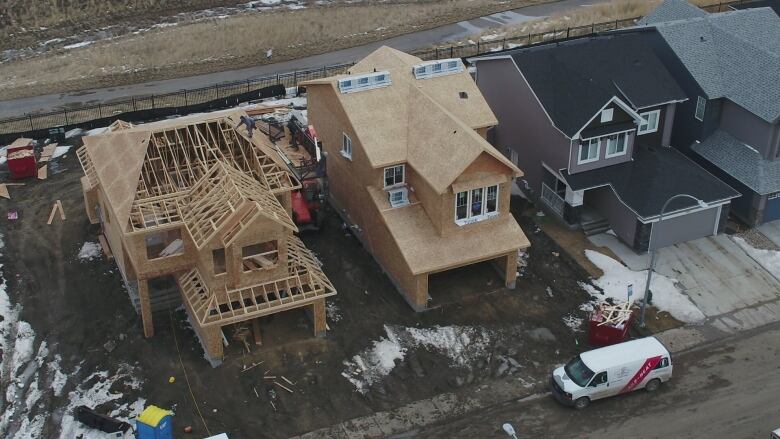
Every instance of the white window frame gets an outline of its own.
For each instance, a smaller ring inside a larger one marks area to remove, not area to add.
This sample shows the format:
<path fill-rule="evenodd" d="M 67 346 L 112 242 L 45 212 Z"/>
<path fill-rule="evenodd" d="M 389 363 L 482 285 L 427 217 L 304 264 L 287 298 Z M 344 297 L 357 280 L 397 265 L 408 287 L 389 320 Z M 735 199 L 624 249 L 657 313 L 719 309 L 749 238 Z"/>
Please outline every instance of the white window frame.
<path fill-rule="evenodd" d="M 408 195 L 408 189 L 405 187 L 402 187 L 394 189 L 388 191 L 388 200 L 390 204 L 393 208 L 405 206 L 409 204 Z M 394 196 L 401 194 L 401 199 L 397 201 L 393 201 Z"/>
<path fill-rule="evenodd" d="M 623 132 L 615 134 L 606 137 L 607 142 L 606 143 L 605 158 L 610 158 L 622 156 L 626 154 L 627 152 L 628 136 L 629 132 Z M 621 143 L 620 140 L 622 137 L 622 145 L 623 147 L 621 151 L 612 153 L 609 152 L 610 148 L 611 137 L 615 136 L 615 143 L 616 147 Z"/>
<path fill-rule="evenodd" d="M 611 122 L 613 120 L 614 114 L 614 110 L 611 108 L 606 108 L 601 111 L 601 115 L 600 119 L 601 123 Z"/>
<path fill-rule="evenodd" d="M 707 102 L 705 98 L 698 96 L 695 111 L 694 118 L 703 122 L 706 111 L 706 106 Z"/>
<path fill-rule="evenodd" d="M 383 183 L 385 189 L 397 187 L 405 184 L 405 164 L 396 165 L 384 168 L 383 175 Z M 394 182 L 388 186 L 387 181 L 388 177 L 387 176 L 388 171 L 393 171 L 393 178 Z M 394 171 L 399 168 L 401 169 L 401 177 L 400 181 L 396 181 L 397 173 Z"/>
<path fill-rule="evenodd" d="M 767 195 L 767 200 L 771 200 L 775 199 L 780 198 L 780 192 L 776 192 Z"/>
<path fill-rule="evenodd" d="M 340 152 L 342 156 L 352 161 L 352 140 L 346 133 L 342 133 L 342 147 Z"/>
<path fill-rule="evenodd" d="M 643 122 L 639 124 L 637 131 L 637 135 L 642 135 L 657 132 L 659 124 L 660 110 L 654 110 L 649 112 L 639 113 L 643 120 Z M 655 123 L 652 127 L 650 124 L 650 117 L 654 114 L 655 116 Z"/>
<path fill-rule="evenodd" d="M 455 203 L 454 221 L 458 226 L 462 226 L 482 221 L 493 218 L 499 215 L 499 204 L 500 198 L 499 193 L 500 189 L 500 185 L 491 185 L 491 186 L 472 188 L 455 194 Z M 487 198 L 488 188 L 496 187 L 496 210 L 491 212 L 487 212 Z M 457 211 L 458 207 L 458 195 L 466 192 L 466 217 L 459 219 Z M 481 200 L 480 213 L 475 215 L 472 211 L 472 205 L 474 201 L 472 197 L 474 191 L 481 190 Z"/>
<path fill-rule="evenodd" d="M 577 164 L 580 165 L 594 162 L 598 160 L 600 155 L 601 138 L 599 137 L 597 138 L 592 138 L 582 142 L 579 145 L 577 157 Z M 581 153 L 583 146 L 588 146 L 588 153 L 590 153 L 590 149 L 594 141 L 596 142 L 596 153 L 594 158 L 590 158 L 583 160 L 581 159 L 582 155 Z"/>

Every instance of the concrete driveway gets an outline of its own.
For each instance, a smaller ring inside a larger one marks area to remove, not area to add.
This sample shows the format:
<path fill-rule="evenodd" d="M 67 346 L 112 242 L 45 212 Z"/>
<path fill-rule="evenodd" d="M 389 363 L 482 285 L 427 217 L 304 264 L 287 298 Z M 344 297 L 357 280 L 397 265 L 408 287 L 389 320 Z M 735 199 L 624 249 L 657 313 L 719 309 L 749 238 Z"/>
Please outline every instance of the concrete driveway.
<path fill-rule="evenodd" d="M 718 329 L 729 333 L 750 329 L 780 320 L 780 281 L 755 260 L 728 235 L 718 235 L 675 245 L 658 250 L 656 272 L 678 280 L 682 290 L 707 317 L 707 323 Z M 649 254 L 638 255 L 610 234 L 602 234 L 589 237 L 593 243 L 610 248 L 629 269 L 636 270 L 648 269 Z M 642 285 L 637 290 L 644 290 Z"/>

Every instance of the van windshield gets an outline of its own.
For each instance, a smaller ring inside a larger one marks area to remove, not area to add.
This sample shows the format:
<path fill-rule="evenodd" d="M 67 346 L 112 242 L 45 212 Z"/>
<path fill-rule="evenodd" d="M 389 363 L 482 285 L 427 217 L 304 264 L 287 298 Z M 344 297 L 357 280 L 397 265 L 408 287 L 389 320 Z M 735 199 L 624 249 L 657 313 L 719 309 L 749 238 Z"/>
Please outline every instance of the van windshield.
<path fill-rule="evenodd" d="M 585 387 L 589 382 L 595 373 L 584 364 L 579 356 L 577 356 L 567 363 L 564 369 L 568 377 L 580 387 Z"/>

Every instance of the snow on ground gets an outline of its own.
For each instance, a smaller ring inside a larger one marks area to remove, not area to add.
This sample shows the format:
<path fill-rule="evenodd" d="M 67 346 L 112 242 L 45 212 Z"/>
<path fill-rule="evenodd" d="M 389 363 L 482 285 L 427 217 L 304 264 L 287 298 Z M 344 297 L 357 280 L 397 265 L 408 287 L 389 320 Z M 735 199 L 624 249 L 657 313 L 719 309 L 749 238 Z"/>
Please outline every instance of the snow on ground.
<path fill-rule="evenodd" d="M 362 352 L 344 361 L 345 369 L 341 374 L 353 384 L 360 393 L 366 394 L 370 387 L 379 382 L 393 370 L 397 360 L 402 361 L 409 350 L 420 348 L 433 350 L 449 357 L 453 365 L 467 367 L 485 355 L 489 344 L 490 334 L 483 328 L 459 326 L 439 326 L 431 328 L 410 328 L 385 325 L 386 337 L 382 337 Z"/>
<path fill-rule="evenodd" d="M 65 138 L 68 139 L 82 135 L 84 132 L 84 130 L 80 128 L 75 128 L 70 130 L 65 133 Z"/>
<path fill-rule="evenodd" d="M 98 135 L 107 132 L 108 128 L 109 127 L 101 127 L 93 129 L 92 129 L 86 132 L 85 136 Z"/>
<path fill-rule="evenodd" d="M 84 379 L 78 387 L 69 393 L 69 400 L 62 417 L 60 439 L 71 439 L 82 435 L 86 438 L 102 438 L 115 437 L 85 427 L 76 420 L 72 414 L 75 408 L 84 405 L 92 408 L 108 403 L 115 408 L 107 414 L 110 416 L 130 423 L 144 408 L 146 400 L 142 398 L 134 401 L 125 402 L 124 393 L 112 393 L 111 387 L 136 390 L 141 388 L 141 381 L 134 376 L 135 370 L 130 365 L 120 365 L 120 369 L 111 375 L 108 371 L 94 372 Z"/>
<path fill-rule="evenodd" d="M 326 313 L 327 319 L 331 322 L 339 322 L 343 317 L 338 306 L 331 300 L 326 302 Z"/>
<path fill-rule="evenodd" d="M 93 41 L 84 41 L 80 42 L 63 46 L 63 49 L 73 49 L 78 48 L 85 47 L 93 43 L 91 42 Z"/>
<path fill-rule="evenodd" d="M 57 146 L 50 159 L 54 159 L 64 155 L 68 153 L 68 151 L 73 147 L 68 145 L 64 145 L 62 146 Z"/>
<path fill-rule="evenodd" d="M 584 319 L 573 314 L 569 314 L 562 318 L 564 324 L 572 330 L 572 332 L 582 332 L 582 324 Z"/>
<path fill-rule="evenodd" d="M 603 290 L 603 294 L 591 285 L 582 283 L 582 287 L 592 295 L 599 299 L 603 299 L 607 297 L 623 301 L 627 300 L 627 285 L 633 285 L 634 294 L 632 299 L 640 298 L 645 286 L 647 275 L 647 270 L 634 271 L 606 255 L 590 250 L 584 250 L 588 259 L 601 269 L 605 273 L 602 277 L 593 281 L 595 285 Z M 702 322 L 706 317 L 677 286 L 677 281 L 655 272 L 651 280 L 652 304 L 662 311 L 667 311 L 675 318 L 683 322 L 692 323 Z"/>
<path fill-rule="evenodd" d="M 780 251 L 761 249 L 755 248 L 748 243 L 745 239 L 734 235 L 732 238 L 736 244 L 740 247 L 754 260 L 766 270 L 770 272 L 775 278 L 780 278 Z"/>
<path fill-rule="evenodd" d="M 80 250 L 78 254 L 78 258 L 83 261 L 91 261 L 101 256 L 102 249 L 99 243 L 93 242 L 85 242 Z"/>

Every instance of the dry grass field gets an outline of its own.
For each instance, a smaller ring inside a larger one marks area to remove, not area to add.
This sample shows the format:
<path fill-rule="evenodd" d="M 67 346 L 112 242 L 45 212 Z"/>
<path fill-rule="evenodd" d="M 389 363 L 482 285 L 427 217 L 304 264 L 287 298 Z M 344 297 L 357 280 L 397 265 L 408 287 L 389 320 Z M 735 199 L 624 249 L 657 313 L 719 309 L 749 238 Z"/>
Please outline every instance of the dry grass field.
<path fill-rule="evenodd" d="M 407 0 L 386 2 L 339 3 L 295 9 L 283 8 L 210 19 L 151 30 L 147 32 L 100 41 L 80 48 L 66 49 L 62 48 L 46 54 L 0 64 L 0 87 L 8 98 L 75 90 L 212 72 L 291 59 L 353 46 L 443 24 L 550 0 Z M 266 51 L 273 49 L 273 59 L 266 60 Z"/>

